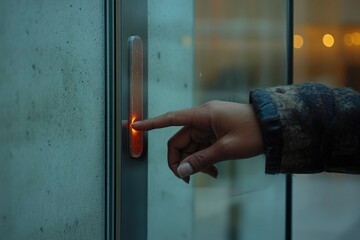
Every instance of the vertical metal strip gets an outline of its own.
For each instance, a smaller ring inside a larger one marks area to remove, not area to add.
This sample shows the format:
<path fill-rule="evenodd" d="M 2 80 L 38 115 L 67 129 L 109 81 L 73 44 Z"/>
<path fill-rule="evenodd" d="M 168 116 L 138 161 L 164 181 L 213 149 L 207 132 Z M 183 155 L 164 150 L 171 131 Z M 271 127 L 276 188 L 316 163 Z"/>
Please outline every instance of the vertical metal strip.
<path fill-rule="evenodd" d="M 116 157 L 115 163 L 116 167 L 115 178 L 115 196 L 116 200 L 115 205 L 116 211 L 115 240 L 123 239 L 142 240 L 147 239 L 147 203 L 148 175 L 146 133 L 143 136 L 143 150 L 141 155 L 135 159 L 130 156 L 129 145 L 129 129 L 128 124 L 121 128 L 122 120 L 130 121 L 130 106 L 129 102 L 130 86 L 130 70 L 129 48 L 128 39 L 132 36 L 138 36 L 142 39 L 143 45 L 143 97 L 144 101 L 143 110 L 143 117 L 146 118 L 147 114 L 147 71 L 148 23 L 147 0 L 116 0 L 115 5 L 116 12 L 115 16 L 116 22 L 115 30 L 116 40 L 115 44 L 116 58 L 116 65 L 115 69 L 116 77 L 116 91 L 115 95 L 116 101 L 116 145 L 115 151 Z"/>
<path fill-rule="evenodd" d="M 114 115 L 115 111 L 114 104 L 114 36 L 114 0 L 105 0 L 105 12 L 104 16 L 105 28 L 105 217 L 105 240 L 114 240 L 114 229 L 115 223 L 114 212 L 115 208 L 114 201 L 114 151 L 115 142 L 114 135 Z"/>
<path fill-rule="evenodd" d="M 293 30 L 294 24 L 294 11 L 293 0 L 287 0 L 287 84 L 289 85 L 293 84 L 293 42 L 294 28 Z M 286 178 L 286 210 L 285 221 L 286 225 L 285 230 L 285 240 L 292 240 L 292 175 L 287 173 Z"/>
<path fill-rule="evenodd" d="M 119 127 L 119 121 L 121 122 L 122 118 L 122 86 L 121 82 L 122 66 L 123 62 L 122 61 L 122 22 L 123 24 L 121 11 L 123 3 L 123 0 L 114 0 L 114 62 L 114 88 L 115 94 L 114 98 L 115 102 L 114 104 L 115 116 L 115 136 L 114 157 L 115 155 L 114 164 L 114 236 L 114 240 L 121 240 L 121 213 L 122 215 L 121 208 L 122 202 L 121 195 L 121 191 L 122 179 L 121 172 L 122 168 L 121 163 L 121 157 L 122 135 L 123 133 L 121 125 Z"/>

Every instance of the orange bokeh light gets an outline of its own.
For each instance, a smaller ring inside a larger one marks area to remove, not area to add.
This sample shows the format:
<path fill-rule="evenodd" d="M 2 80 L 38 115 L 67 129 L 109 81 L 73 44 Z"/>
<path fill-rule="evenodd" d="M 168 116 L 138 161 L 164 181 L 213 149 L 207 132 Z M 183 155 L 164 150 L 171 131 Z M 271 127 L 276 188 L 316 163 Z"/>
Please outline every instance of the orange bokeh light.
<path fill-rule="evenodd" d="M 330 34 L 325 34 L 323 37 L 323 43 L 325 46 L 330 48 L 331 47 L 334 45 L 335 41 L 334 37 Z"/>
<path fill-rule="evenodd" d="M 294 44 L 294 48 L 299 49 L 303 46 L 304 42 L 303 37 L 300 35 L 294 35 L 294 40 L 293 38 Z"/>

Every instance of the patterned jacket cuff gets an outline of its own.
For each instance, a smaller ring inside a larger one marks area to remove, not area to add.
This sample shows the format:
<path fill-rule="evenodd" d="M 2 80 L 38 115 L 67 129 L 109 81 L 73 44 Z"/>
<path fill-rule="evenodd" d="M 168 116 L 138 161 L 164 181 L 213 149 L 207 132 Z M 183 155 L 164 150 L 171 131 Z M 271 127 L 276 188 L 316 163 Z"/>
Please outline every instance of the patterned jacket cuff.
<path fill-rule="evenodd" d="M 279 115 L 278 110 L 268 92 L 264 89 L 256 89 L 250 92 L 250 103 L 253 104 L 256 115 L 260 124 L 261 129 L 265 148 L 266 161 L 265 172 L 271 174 L 281 173 L 283 147 L 282 126 Z"/>

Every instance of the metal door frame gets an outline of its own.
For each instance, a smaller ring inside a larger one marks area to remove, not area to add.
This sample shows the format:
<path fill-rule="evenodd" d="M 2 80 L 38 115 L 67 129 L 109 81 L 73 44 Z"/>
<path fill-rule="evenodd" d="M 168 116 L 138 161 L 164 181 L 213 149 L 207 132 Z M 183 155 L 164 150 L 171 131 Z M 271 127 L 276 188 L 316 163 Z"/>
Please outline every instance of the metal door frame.
<path fill-rule="evenodd" d="M 144 147 L 142 156 L 135 159 L 130 157 L 128 145 L 129 120 L 129 58 L 128 39 L 132 36 L 138 36 L 142 37 L 144 50 L 143 55 L 144 59 L 143 66 L 143 98 L 145 99 L 143 113 L 145 119 L 147 116 L 147 77 L 148 73 L 147 66 L 148 25 L 147 0 L 106 0 L 105 12 L 106 34 L 106 50 L 106 143 L 106 209 L 105 213 L 106 223 L 106 239 L 147 239 L 147 142 L 146 144 L 147 134 L 144 134 Z"/>
<path fill-rule="evenodd" d="M 293 51 L 294 19 L 294 9 L 293 0 L 286 0 L 287 8 L 287 18 L 286 23 L 287 29 L 286 34 L 287 38 L 286 43 L 287 44 L 286 49 L 286 54 L 287 60 L 286 58 L 287 68 L 286 66 L 287 72 L 286 76 L 287 80 L 287 84 L 289 85 L 293 84 Z M 285 223 L 286 224 L 285 229 L 285 240 L 292 240 L 292 185 L 293 187 L 292 180 L 292 175 L 287 173 L 286 177 L 285 188 L 286 188 L 285 193 Z"/>
<path fill-rule="evenodd" d="M 129 60 L 129 52 L 128 39 L 132 36 L 138 36 L 142 39 L 143 45 L 143 96 L 144 100 L 143 109 L 143 117 L 147 117 L 147 74 L 148 23 L 147 0 L 117 0 L 115 3 L 115 58 L 116 65 L 115 74 L 116 78 L 115 89 L 116 134 L 115 139 L 116 143 L 115 158 L 116 159 L 115 166 L 115 200 L 116 216 L 115 239 L 147 239 L 147 179 L 148 174 L 146 134 L 144 134 L 144 149 L 141 157 L 135 159 L 130 157 L 129 150 L 129 128 L 122 126 L 123 121 L 128 127 L 129 115 Z"/>

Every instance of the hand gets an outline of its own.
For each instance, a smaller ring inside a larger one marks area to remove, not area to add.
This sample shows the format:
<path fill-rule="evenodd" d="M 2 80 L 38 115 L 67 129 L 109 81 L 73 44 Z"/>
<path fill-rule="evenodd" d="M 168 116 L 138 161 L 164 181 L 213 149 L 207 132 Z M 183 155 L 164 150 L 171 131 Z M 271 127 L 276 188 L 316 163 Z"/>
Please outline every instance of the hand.
<path fill-rule="evenodd" d="M 144 131 L 172 126 L 185 126 L 168 141 L 168 163 L 169 167 L 176 176 L 183 178 L 184 181 L 188 183 L 190 179 L 190 175 L 201 171 L 215 178 L 217 177 L 218 172 L 214 164 L 226 160 L 251 157 L 262 153 L 264 147 L 260 128 L 253 109 L 252 105 L 228 102 L 216 101 L 212 101 L 198 107 L 176 111 L 172 111 L 154 118 L 136 122 L 131 125 L 135 130 Z"/>

